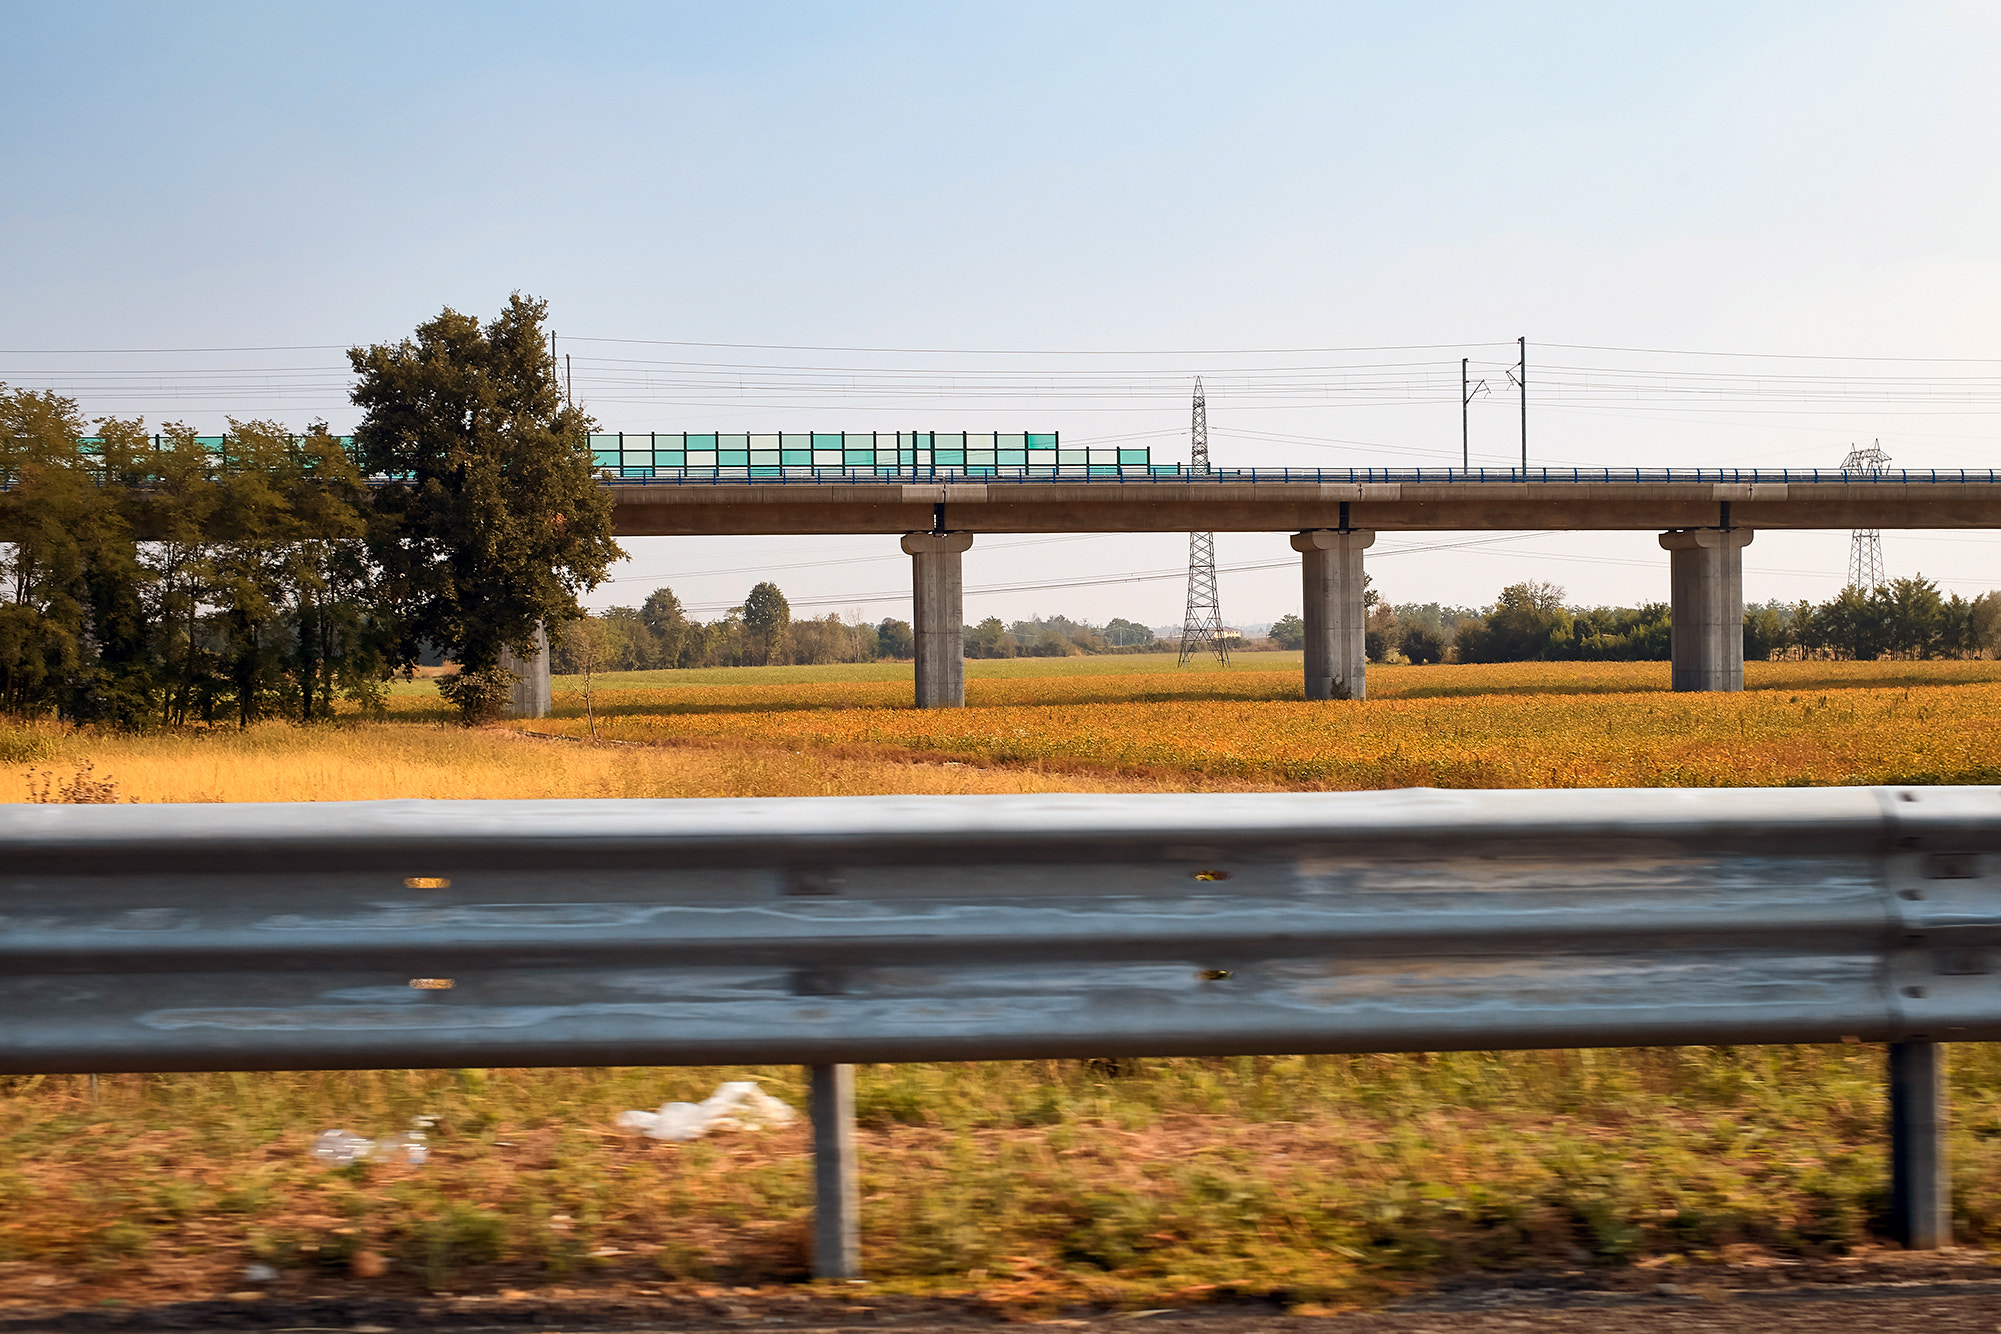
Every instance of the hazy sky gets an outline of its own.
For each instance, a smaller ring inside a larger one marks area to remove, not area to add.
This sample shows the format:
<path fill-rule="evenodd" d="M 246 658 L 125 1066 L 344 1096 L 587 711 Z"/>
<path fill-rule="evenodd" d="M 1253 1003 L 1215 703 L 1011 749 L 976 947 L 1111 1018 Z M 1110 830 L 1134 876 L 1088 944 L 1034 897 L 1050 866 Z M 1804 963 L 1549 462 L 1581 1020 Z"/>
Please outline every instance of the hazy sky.
<path fill-rule="evenodd" d="M 1213 456 L 1222 466 L 1444 466 L 1460 451 L 1459 358 L 1495 390 L 1470 411 L 1474 461 L 1504 466 L 1521 448 L 1507 365 L 1528 337 L 1532 464 L 1823 467 L 1879 437 L 1898 467 L 1997 467 L 2001 432 L 2001 9 L 1975 4 L 1349 5 L 1034 4 L 126 5 L 0 1 L 1 381 L 73 393 L 90 410 L 219 428 L 225 416 L 352 426 L 342 346 L 396 339 L 444 306 L 490 316 L 514 289 L 546 297 L 581 398 L 608 429 L 1059 430 L 1067 441 L 1118 438 L 1184 459 L 1191 378 L 1208 382 Z M 908 567 L 892 539 L 638 539 L 597 606 L 671 583 L 697 609 L 729 606 L 766 572 L 806 611 L 907 615 Z M 1384 535 L 1371 568 L 1388 599 L 1479 604 L 1522 577 L 1562 583 L 1577 603 L 1665 600 L 1666 555 L 1647 534 L 1547 535 L 1427 552 L 1446 539 Z M 978 589 L 1175 570 L 1185 537 L 983 539 L 967 557 L 968 616 L 1049 614 L 1178 623 L 1183 589 L 1175 578 L 982 593 Z M 1825 598 L 1843 582 L 1847 534 L 1763 534 L 1746 555 L 1748 597 Z M 1218 537 L 1222 581 L 1226 619 L 1261 622 L 1299 606 L 1284 533 Z M 2001 584 L 2000 543 L 1981 534 L 1890 534 L 1883 541 L 1894 573 L 1924 572 L 1969 595 Z"/>

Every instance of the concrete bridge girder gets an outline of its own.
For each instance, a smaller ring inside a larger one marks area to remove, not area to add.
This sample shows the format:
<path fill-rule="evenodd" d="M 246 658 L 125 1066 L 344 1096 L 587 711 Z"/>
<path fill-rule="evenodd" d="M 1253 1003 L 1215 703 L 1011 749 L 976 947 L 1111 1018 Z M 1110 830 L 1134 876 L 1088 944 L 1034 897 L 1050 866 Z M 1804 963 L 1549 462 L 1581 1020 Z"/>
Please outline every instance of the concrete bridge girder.
<path fill-rule="evenodd" d="M 1381 531 L 1603 530 L 1646 531 L 1701 528 L 1802 529 L 2001 528 L 2001 485 L 1973 483 L 1525 483 L 1377 484 L 1104 481 L 1091 483 L 905 484 L 901 483 L 612 485 L 616 529 L 621 536 L 898 533 L 934 528 L 989 533 L 1136 531 L 1299 531 L 1348 527 Z"/>

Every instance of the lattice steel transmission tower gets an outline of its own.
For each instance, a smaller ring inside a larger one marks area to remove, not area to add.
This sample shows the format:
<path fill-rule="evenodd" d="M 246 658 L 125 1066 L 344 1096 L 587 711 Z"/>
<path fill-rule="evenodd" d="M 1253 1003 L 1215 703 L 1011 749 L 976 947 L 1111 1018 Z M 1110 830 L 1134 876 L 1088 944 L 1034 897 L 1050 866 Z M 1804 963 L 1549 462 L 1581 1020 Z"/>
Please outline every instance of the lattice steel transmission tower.
<path fill-rule="evenodd" d="M 1213 532 L 1190 533 L 1187 597 L 1178 664 L 1183 665 L 1206 650 L 1214 652 L 1225 667 L 1228 663 L 1228 645 L 1223 635 L 1215 568 Z M 1206 401 L 1200 377 L 1195 380 L 1191 432 L 1191 473 L 1204 476 L 1211 471 L 1208 453 Z"/>
<path fill-rule="evenodd" d="M 1852 533 L 1848 584 L 1866 592 L 1883 582 L 1885 577 L 1879 530 L 1857 530 Z M 1881 449 L 1879 439 L 1869 448 L 1853 447 L 1840 466 L 1845 476 L 1880 474 L 1891 457 Z"/>

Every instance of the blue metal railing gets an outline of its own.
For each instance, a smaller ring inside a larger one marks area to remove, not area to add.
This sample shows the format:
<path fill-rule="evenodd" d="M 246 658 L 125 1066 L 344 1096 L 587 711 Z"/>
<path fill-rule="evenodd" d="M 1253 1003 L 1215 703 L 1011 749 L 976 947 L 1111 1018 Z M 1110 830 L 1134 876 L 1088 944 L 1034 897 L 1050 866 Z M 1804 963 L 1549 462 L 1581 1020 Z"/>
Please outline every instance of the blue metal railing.
<path fill-rule="evenodd" d="M 599 469 L 601 479 L 612 485 L 661 485 L 739 483 L 814 484 L 922 482 L 1176 482 L 1185 481 L 1451 484 L 1472 482 L 1597 483 L 1763 483 L 1882 484 L 2001 483 L 2001 470 L 1958 469 L 1902 470 L 1868 474 L 1833 469 L 1755 469 L 1541 468 L 1537 469 L 1287 468 L 1216 469 L 1198 474 L 1177 465 L 1095 465 L 1088 467 L 756 467 Z"/>

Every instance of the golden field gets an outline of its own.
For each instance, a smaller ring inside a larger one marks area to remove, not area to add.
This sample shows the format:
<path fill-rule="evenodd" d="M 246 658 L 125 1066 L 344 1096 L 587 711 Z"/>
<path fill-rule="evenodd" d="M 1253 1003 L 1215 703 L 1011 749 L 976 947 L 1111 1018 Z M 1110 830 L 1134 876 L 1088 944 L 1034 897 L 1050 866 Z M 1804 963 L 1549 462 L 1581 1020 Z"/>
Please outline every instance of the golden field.
<path fill-rule="evenodd" d="M 972 677 L 964 710 L 919 711 L 909 707 L 907 680 L 865 680 L 647 687 L 639 682 L 594 692 L 599 736 L 626 742 L 839 754 L 894 762 L 941 758 L 1086 781 L 1135 778 L 1163 789 L 1214 786 L 1301 789 L 1365 789 L 1402 787 L 1713 786 L 1992 781 L 2001 771 L 2001 665 L 1993 662 L 1753 663 L 1743 694 L 1672 694 L 1666 663 L 1566 663 L 1370 668 L 1367 701 L 1315 703 L 1300 700 L 1298 671 L 1247 665 L 1225 670 L 1112 672 L 1098 659 L 1093 674 Z M 584 735 L 580 695 L 564 691 L 556 718 L 527 726 L 549 734 Z"/>
<path fill-rule="evenodd" d="M 589 744 L 582 694 L 573 678 L 558 679 L 554 718 L 469 731 L 456 725 L 428 681 L 397 687 L 389 720 L 304 728 L 284 723 L 130 736 L 0 722 L 0 801 L 30 800 L 36 786 L 68 784 L 83 761 L 122 798 L 150 802 L 361 800 L 395 798 L 699 797 L 1207 790 L 1992 782 L 2001 774 L 2001 662 L 1749 663 L 1743 695 L 1673 695 L 1665 663 L 1568 663 L 1370 668 L 1368 701 L 1311 703 L 1299 699 L 1298 654 L 1243 655 L 1231 669 L 1174 669 L 1166 657 L 971 662 L 965 710 L 911 709 L 908 664 L 628 674 L 593 689 L 600 744 Z"/>

